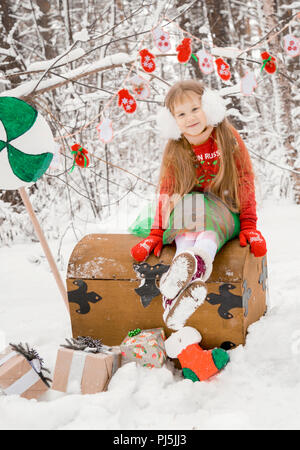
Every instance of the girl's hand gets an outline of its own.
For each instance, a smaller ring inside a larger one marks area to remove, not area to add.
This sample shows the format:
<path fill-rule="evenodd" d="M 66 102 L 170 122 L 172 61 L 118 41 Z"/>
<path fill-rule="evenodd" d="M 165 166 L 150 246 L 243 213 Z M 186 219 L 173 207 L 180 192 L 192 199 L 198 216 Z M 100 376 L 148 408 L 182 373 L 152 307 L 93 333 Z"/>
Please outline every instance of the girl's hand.
<path fill-rule="evenodd" d="M 239 237 L 240 241 L 240 245 L 243 247 L 247 246 L 247 243 L 249 243 L 251 252 L 256 256 L 254 257 L 261 257 L 265 255 L 267 251 L 265 239 L 259 231 L 255 229 L 245 229 L 240 232 Z"/>
<path fill-rule="evenodd" d="M 153 229 L 155 230 L 151 230 L 150 235 L 132 248 L 131 253 L 132 257 L 138 262 L 144 262 L 148 258 L 152 251 L 154 251 L 154 255 L 159 258 L 163 245 L 163 230 L 159 230 Z"/>

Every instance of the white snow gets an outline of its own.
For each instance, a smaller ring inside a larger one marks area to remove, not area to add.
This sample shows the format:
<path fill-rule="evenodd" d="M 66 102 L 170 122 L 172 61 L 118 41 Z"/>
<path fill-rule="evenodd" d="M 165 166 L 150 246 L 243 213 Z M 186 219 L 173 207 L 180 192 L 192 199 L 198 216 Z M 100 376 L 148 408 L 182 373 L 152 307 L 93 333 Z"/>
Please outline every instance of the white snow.
<path fill-rule="evenodd" d="M 284 201 L 277 202 L 273 201 L 265 204 L 263 210 L 259 211 L 259 228 L 267 239 L 270 303 L 268 314 L 250 327 L 246 346 L 230 350 L 231 361 L 221 373 L 209 382 L 197 383 L 182 378 L 180 371 L 172 370 L 172 363 L 161 369 L 144 369 L 132 362 L 118 370 L 110 383 L 108 392 L 88 396 L 68 395 L 50 391 L 39 401 L 29 401 L 15 397 L 0 397 L 0 429 L 155 429 L 299 429 L 300 403 L 300 299 L 299 289 L 300 245 L 299 233 L 300 207 Z M 29 261 L 32 254 L 42 254 L 39 244 L 26 244 L 0 248 L 1 266 L 0 305 L 0 346 L 5 333 L 6 342 L 28 342 L 37 349 L 53 373 L 58 346 L 71 336 L 70 322 L 63 302 L 45 260 L 39 266 Z M 64 241 L 63 252 L 66 262 L 76 243 L 70 239 Z M 54 255 L 58 244 L 51 243 Z M 61 276 L 65 277 L 66 268 Z"/>
<path fill-rule="evenodd" d="M 76 41 L 87 42 L 89 39 L 89 35 L 88 30 L 84 28 L 80 31 L 75 33 L 73 37 L 74 41 Z"/>
<path fill-rule="evenodd" d="M 116 66 L 128 63 L 132 63 L 135 57 L 124 53 L 117 53 L 98 60 L 93 63 L 89 64 L 84 64 L 77 68 L 76 69 L 67 71 L 62 74 L 63 77 L 69 79 L 75 79 L 80 76 L 88 75 L 94 72 L 103 70 L 112 66 Z M 37 86 L 37 80 L 36 80 L 23 83 L 14 89 L 8 90 L 1 94 L 1 96 L 11 96 L 19 98 L 29 96 Z M 39 85 L 39 90 L 43 90 L 58 85 L 64 81 L 61 77 L 57 76 L 53 76 L 48 79 L 42 81 Z"/>
<path fill-rule="evenodd" d="M 213 47 L 211 50 L 211 54 L 215 56 L 230 58 L 236 58 L 241 52 L 241 50 L 237 48 L 231 47 Z"/>
<path fill-rule="evenodd" d="M 64 64 L 69 63 L 83 56 L 85 52 L 84 51 L 84 50 L 80 48 L 70 51 L 67 55 L 63 56 L 60 55 L 53 59 L 44 61 L 38 61 L 30 64 L 27 69 L 29 71 L 33 71 L 46 70 L 51 67 L 55 68 L 56 65 L 60 66 L 60 65 Z"/>

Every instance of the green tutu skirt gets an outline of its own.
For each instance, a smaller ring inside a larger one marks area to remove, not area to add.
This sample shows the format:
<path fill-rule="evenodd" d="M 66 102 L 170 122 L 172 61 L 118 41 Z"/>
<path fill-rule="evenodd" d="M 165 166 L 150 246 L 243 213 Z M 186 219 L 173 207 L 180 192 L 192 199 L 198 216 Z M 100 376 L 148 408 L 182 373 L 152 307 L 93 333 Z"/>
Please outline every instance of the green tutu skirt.
<path fill-rule="evenodd" d="M 192 191 L 181 198 L 174 208 L 170 215 L 163 237 L 163 244 L 171 244 L 179 233 L 192 232 L 214 231 L 217 236 L 218 252 L 226 242 L 238 236 L 240 229 L 239 213 L 233 213 L 221 199 L 209 192 L 204 193 L 200 192 Z M 128 230 L 133 234 L 143 238 L 148 237 L 154 221 L 157 205 L 156 201 L 147 205 L 141 212 Z"/>

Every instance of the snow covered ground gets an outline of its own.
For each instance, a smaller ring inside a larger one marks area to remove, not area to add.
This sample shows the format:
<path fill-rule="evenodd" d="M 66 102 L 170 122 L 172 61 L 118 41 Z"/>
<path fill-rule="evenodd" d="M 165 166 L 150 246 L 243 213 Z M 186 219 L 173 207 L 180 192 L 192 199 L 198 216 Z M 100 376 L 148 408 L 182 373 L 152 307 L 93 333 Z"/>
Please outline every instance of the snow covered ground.
<path fill-rule="evenodd" d="M 266 202 L 259 214 L 260 218 L 259 227 L 267 239 L 268 247 L 269 293 L 269 313 L 250 327 L 247 345 L 230 351 L 231 362 L 222 373 L 210 381 L 203 383 L 193 383 L 182 378 L 179 371 L 172 370 L 172 364 L 167 368 L 148 370 L 132 363 L 122 367 L 114 376 L 107 392 L 91 396 L 67 395 L 50 391 L 39 401 L 0 396 L 0 429 L 170 429 L 300 429 L 300 295 L 298 286 L 300 270 L 300 241 L 299 237 L 300 207 L 286 202 L 273 202 Z M 27 342 L 38 350 L 53 373 L 58 346 L 71 336 L 71 328 L 65 308 L 38 243 L 0 248 L 1 269 L 0 286 L 0 348 L 5 337 L 6 342 Z M 65 264 L 76 243 L 70 238 L 63 248 Z M 106 229 L 111 231 L 110 222 L 101 225 L 100 233 Z M 57 244 L 52 245 L 55 254 Z M 65 269 L 61 274 L 65 279 Z"/>

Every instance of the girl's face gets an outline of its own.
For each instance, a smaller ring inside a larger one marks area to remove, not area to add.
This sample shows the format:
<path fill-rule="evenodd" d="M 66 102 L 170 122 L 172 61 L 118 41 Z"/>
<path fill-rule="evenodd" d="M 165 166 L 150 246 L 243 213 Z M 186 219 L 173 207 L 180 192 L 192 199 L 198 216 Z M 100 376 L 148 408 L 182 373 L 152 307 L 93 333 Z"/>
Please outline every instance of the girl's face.
<path fill-rule="evenodd" d="M 198 136 L 206 130 L 207 126 L 207 122 L 205 114 L 201 107 L 201 97 L 193 91 L 188 91 L 186 96 L 182 100 L 182 101 L 175 104 L 173 113 L 178 126 L 182 134 L 189 136 Z"/>

